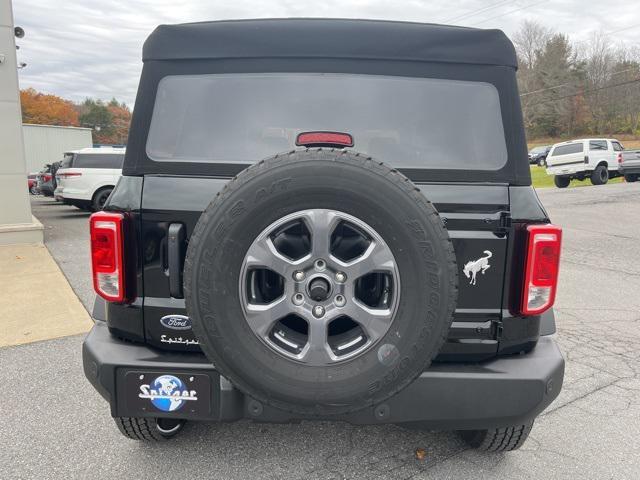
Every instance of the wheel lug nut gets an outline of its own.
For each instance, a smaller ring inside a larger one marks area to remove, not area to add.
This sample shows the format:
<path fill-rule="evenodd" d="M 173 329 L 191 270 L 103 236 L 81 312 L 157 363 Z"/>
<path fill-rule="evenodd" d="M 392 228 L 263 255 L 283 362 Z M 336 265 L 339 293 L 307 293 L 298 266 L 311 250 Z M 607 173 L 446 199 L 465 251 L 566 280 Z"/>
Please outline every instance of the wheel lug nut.
<path fill-rule="evenodd" d="M 337 272 L 335 276 L 337 282 L 342 283 L 343 283 L 346 281 L 347 277 L 345 273 L 341 272 Z"/>
<path fill-rule="evenodd" d="M 303 304 L 304 300 L 304 298 L 302 294 L 301 293 L 297 293 L 293 296 L 292 301 L 293 303 L 298 306 Z"/>
<path fill-rule="evenodd" d="M 321 259 L 317 259 L 315 263 L 315 268 L 320 271 L 325 269 L 326 265 L 325 261 Z"/>
<path fill-rule="evenodd" d="M 335 304 L 339 307 L 343 307 L 346 303 L 346 300 L 344 296 L 342 295 L 337 295 L 334 300 Z"/>
<path fill-rule="evenodd" d="M 303 271 L 299 270 L 297 271 L 295 271 L 293 275 L 294 280 L 299 282 L 305 279 L 305 274 Z"/>
<path fill-rule="evenodd" d="M 313 308 L 313 315 L 318 318 L 322 317 L 324 315 L 325 311 L 325 310 L 322 306 L 318 305 Z"/>

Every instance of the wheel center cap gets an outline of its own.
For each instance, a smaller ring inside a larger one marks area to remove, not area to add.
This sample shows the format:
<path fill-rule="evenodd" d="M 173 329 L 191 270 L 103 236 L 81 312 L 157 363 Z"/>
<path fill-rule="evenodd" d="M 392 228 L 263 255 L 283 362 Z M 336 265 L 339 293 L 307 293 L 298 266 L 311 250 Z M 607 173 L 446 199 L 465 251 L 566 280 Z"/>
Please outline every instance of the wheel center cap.
<path fill-rule="evenodd" d="M 309 295 L 312 300 L 317 301 L 323 301 L 327 299 L 331 289 L 331 285 L 325 278 L 319 277 L 310 281 L 308 288 Z"/>

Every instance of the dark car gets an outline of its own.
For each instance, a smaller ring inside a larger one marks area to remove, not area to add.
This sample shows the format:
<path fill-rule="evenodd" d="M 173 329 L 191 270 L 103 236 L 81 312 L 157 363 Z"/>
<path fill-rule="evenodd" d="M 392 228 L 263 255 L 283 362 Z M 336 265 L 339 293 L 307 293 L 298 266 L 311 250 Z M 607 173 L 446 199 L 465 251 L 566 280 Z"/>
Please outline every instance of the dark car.
<path fill-rule="evenodd" d="M 625 181 L 630 182 L 637 182 L 640 178 L 640 148 L 639 150 L 621 151 L 617 153 L 618 168 L 620 173 L 624 176 Z"/>
<path fill-rule="evenodd" d="M 54 196 L 54 192 L 57 186 L 56 175 L 57 170 L 60 166 L 60 162 L 55 162 L 51 164 L 46 164 L 44 168 L 39 173 L 37 176 L 37 188 L 40 193 L 46 196 L 52 197 Z"/>
<path fill-rule="evenodd" d="M 541 146 L 535 147 L 529 151 L 528 158 L 530 164 L 535 164 L 539 166 L 546 166 L 546 159 L 550 150 L 553 146 L 549 145 L 547 146 Z"/>
<path fill-rule="evenodd" d="M 110 405 L 110 411 L 122 433 L 131 439 L 160 440 L 174 436 L 186 421 L 296 422 L 302 420 L 337 420 L 360 424 L 414 424 L 423 428 L 457 430 L 471 446 L 492 451 L 513 450 L 524 443 L 536 417 L 559 395 L 565 362 L 554 340 L 554 305 L 562 230 L 550 222 L 532 187 L 517 87 L 515 50 L 503 32 L 427 24 L 355 20 L 289 19 L 210 22 L 158 27 L 144 44 L 142 74 L 121 178 L 102 210 L 90 219 L 94 287 L 99 296 L 94 309 L 95 325 L 83 343 L 84 374 Z"/>
<path fill-rule="evenodd" d="M 39 193 L 37 185 L 37 179 L 38 173 L 33 173 L 35 174 L 28 174 L 27 178 L 29 194 L 36 195 Z"/>

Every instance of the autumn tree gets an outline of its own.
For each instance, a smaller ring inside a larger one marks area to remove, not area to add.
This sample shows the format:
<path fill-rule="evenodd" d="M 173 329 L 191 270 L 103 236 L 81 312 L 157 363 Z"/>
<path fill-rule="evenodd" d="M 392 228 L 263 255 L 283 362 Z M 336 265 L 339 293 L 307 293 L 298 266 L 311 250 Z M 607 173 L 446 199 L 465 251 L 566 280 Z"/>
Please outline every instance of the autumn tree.
<path fill-rule="evenodd" d="M 124 102 L 120 103 L 114 98 L 108 103 L 107 107 L 112 116 L 113 135 L 110 143 L 115 144 L 127 144 L 128 135 L 131 119 L 131 112 L 128 107 Z"/>
<path fill-rule="evenodd" d="M 23 123 L 47 125 L 72 126 L 79 126 L 79 115 L 73 102 L 61 98 L 57 96 L 38 92 L 32 88 L 20 91 L 22 110 L 22 119 Z"/>
<path fill-rule="evenodd" d="M 580 135 L 607 135 L 619 133 L 640 134 L 640 49 L 621 45 L 615 46 L 606 34 L 594 33 L 586 44 L 573 44 L 566 35 L 555 33 L 537 22 L 525 21 L 513 36 L 519 66 L 517 77 L 527 135 L 531 138 L 551 136 L 574 137 Z"/>
<path fill-rule="evenodd" d="M 101 100 L 96 100 L 88 98 L 78 107 L 80 111 L 80 120 L 81 124 L 94 129 L 94 139 L 96 143 L 109 144 L 126 144 L 127 140 L 131 116 L 130 109 L 123 103 L 119 103 L 114 97 L 110 102 L 106 103 Z"/>

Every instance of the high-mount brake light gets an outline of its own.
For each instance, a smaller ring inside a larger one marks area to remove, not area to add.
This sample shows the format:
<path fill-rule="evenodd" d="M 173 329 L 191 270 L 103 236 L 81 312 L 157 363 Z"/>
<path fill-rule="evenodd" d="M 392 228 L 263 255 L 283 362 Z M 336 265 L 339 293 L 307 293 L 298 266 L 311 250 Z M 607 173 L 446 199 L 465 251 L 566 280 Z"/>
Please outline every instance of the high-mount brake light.
<path fill-rule="evenodd" d="M 106 300 L 113 302 L 122 302 L 126 300 L 125 289 L 124 250 L 124 238 L 123 234 L 124 214 L 116 213 L 100 211 L 90 215 L 90 235 L 93 283 L 96 293 Z"/>
<path fill-rule="evenodd" d="M 551 307 L 555 301 L 558 279 L 561 245 L 562 229 L 556 225 L 546 224 L 542 225 L 531 225 L 527 226 L 528 240 L 521 313 L 525 315 L 539 315 Z"/>
<path fill-rule="evenodd" d="M 354 145 L 353 138 L 350 134 L 338 132 L 333 132 L 316 131 L 312 132 L 304 132 L 297 135 L 296 142 L 296 146 L 325 146 L 342 148 L 345 147 L 351 147 Z"/>

